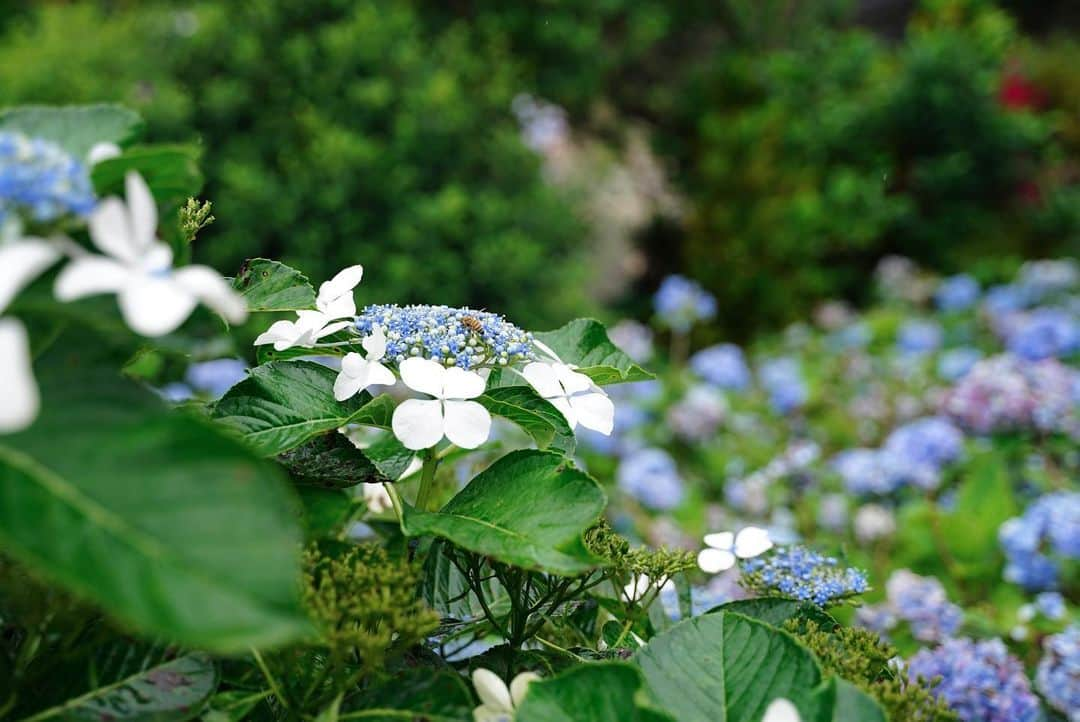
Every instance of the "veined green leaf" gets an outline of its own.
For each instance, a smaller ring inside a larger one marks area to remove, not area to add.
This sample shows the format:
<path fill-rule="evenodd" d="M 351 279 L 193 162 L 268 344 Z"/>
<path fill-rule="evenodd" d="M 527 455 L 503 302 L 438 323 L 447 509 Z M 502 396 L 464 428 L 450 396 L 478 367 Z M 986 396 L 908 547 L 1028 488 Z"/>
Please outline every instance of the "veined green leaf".
<path fill-rule="evenodd" d="M 600 322 L 592 319 L 577 319 L 556 330 L 534 334 L 537 339 L 551 348 L 559 357 L 563 363 L 575 365 L 578 371 L 587 375 L 598 385 L 603 385 L 654 379 L 653 375 L 642 368 L 610 341 L 605 328 Z"/>
<path fill-rule="evenodd" d="M 97 143 L 106 142 L 122 145 L 130 141 L 141 131 L 143 124 L 139 114 L 121 106 L 110 104 L 97 104 L 78 106 L 48 106 L 42 105 L 22 106 L 0 110 L 0 130 L 20 132 L 28 136 L 43 138 L 59 144 L 69 153 L 81 160 L 85 160 L 92 147 Z"/>
<path fill-rule="evenodd" d="M 233 282 L 233 286 L 246 299 L 250 312 L 273 312 L 314 309 L 316 299 L 315 292 L 308 278 L 300 272 L 282 263 L 262 258 L 255 258 L 246 260 Z"/>

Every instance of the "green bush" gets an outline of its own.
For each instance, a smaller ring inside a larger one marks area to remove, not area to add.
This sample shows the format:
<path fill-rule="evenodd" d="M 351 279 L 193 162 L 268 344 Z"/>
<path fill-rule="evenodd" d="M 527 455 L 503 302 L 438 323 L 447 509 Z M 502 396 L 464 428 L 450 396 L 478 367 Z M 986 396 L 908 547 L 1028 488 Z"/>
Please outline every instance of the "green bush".
<path fill-rule="evenodd" d="M 515 62 L 494 43 L 479 41 L 463 24 L 428 33 L 408 3 L 321 1 L 198 5 L 180 12 L 153 5 L 106 14 L 83 5 L 44 8 L 31 26 L 16 29 L 0 53 L 0 103 L 117 100 L 133 105 L 147 116 L 151 139 L 170 139 L 195 133 L 205 143 L 207 189 L 220 221 L 202 235 L 194 257 L 222 268 L 235 268 L 249 255 L 275 255 L 307 269 L 316 281 L 355 261 L 380 268 L 362 288 L 361 301 L 428 301 L 496 307 L 523 323 L 543 326 L 584 305 L 582 264 L 578 262 L 579 224 L 565 200 L 541 182 L 536 157 L 521 144 L 509 103 L 521 87 Z M 75 42 L 75 28 L 93 28 Z"/>

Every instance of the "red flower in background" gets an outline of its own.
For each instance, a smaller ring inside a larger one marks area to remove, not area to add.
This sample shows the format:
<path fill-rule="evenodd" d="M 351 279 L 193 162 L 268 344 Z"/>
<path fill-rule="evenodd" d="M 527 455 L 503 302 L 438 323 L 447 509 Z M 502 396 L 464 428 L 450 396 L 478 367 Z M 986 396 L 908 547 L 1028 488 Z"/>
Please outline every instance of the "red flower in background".
<path fill-rule="evenodd" d="M 1041 90 L 1035 85 L 1021 72 L 1017 68 L 1015 62 L 1004 71 L 999 89 L 998 98 L 1001 105 L 1006 108 L 1015 110 L 1038 109 L 1044 105 L 1045 97 Z"/>

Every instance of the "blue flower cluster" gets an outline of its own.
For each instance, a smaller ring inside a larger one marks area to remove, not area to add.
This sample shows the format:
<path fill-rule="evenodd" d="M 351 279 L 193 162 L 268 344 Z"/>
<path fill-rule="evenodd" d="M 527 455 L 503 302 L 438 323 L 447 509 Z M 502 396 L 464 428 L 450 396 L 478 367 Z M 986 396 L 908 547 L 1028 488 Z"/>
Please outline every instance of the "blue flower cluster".
<path fill-rule="evenodd" d="M 897 333 L 897 347 L 902 352 L 910 354 L 920 354 L 934 352 L 943 344 L 943 331 L 941 325 L 935 321 L 915 319 L 907 321 L 901 325 Z"/>
<path fill-rule="evenodd" d="M 768 591 L 803 601 L 809 601 L 822 606 L 865 592 L 869 587 L 865 573 L 857 569 L 842 566 L 837 558 L 826 556 L 801 546 L 794 545 L 774 548 L 770 553 L 741 562 L 745 586 L 756 591 Z"/>
<path fill-rule="evenodd" d="M 962 432 L 948 420 L 938 417 L 925 417 L 900 426 L 889 435 L 880 449 L 858 448 L 846 450 L 833 457 L 830 465 L 841 477 L 849 492 L 860 495 L 886 495 L 906 485 L 932 490 L 940 485 L 942 468 L 960 458 L 963 452 L 964 437 Z"/>
<path fill-rule="evenodd" d="M 57 144 L 41 139 L 31 139 L 19 133 L 0 132 L 0 225 L 4 224 L 12 214 L 18 214 L 23 220 L 41 223 L 49 223 L 68 215 L 85 216 L 93 210 L 96 200 L 88 171 L 84 164 L 67 153 Z"/>
<path fill-rule="evenodd" d="M 978 301 L 981 289 L 978 282 L 968 274 L 959 274 L 945 279 L 941 282 L 936 291 L 934 297 L 937 307 L 943 311 L 948 312 L 965 310 L 971 307 Z"/>
<path fill-rule="evenodd" d="M 1050 705 L 1068 717 L 1069 722 L 1080 722 L 1080 627 L 1073 625 L 1061 633 L 1046 637 L 1043 642 L 1044 655 L 1039 663 L 1036 674 L 1036 686 Z"/>
<path fill-rule="evenodd" d="M 387 339 L 386 359 L 398 363 L 410 357 L 421 357 L 465 369 L 487 366 L 503 366 L 537 359 L 531 334 L 508 322 L 498 314 L 466 308 L 423 305 L 400 306 L 390 304 L 367 306 L 361 310 L 354 323 L 358 331 L 367 336 L 377 324 L 383 329 Z"/>
<path fill-rule="evenodd" d="M 739 347 L 733 344 L 719 344 L 702 349 L 689 358 L 690 367 L 695 373 L 707 382 L 722 389 L 741 391 L 749 387 L 751 380 L 750 371 L 742 351 Z"/>
<path fill-rule="evenodd" d="M 1051 589 L 1058 583 L 1059 559 L 1080 560 L 1080 492 L 1063 492 L 1044 495 L 1029 506 L 1022 516 L 1007 520 L 999 529 L 999 539 L 1007 559 L 1005 579 L 1032 591 Z"/>
<path fill-rule="evenodd" d="M 715 297 L 703 289 L 698 283 L 680 275 L 672 275 L 665 278 L 654 297 L 654 309 L 660 320 L 670 328 L 681 333 L 688 331 L 695 323 L 713 318 L 718 310 Z"/>
<path fill-rule="evenodd" d="M 961 346 L 944 351 L 938 359 L 937 372 L 940 377 L 947 381 L 957 381 L 966 375 L 982 357 L 982 352 L 975 348 L 966 346 Z"/>
<path fill-rule="evenodd" d="M 683 479 L 679 474 L 675 461 L 666 451 L 652 446 L 633 451 L 620 461 L 616 474 L 617 482 L 620 488 L 648 508 L 659 511 L 666 511 L 674 508 L 680 504 L 685 494 Z"/>
<path fill-rule="evenodd" d="M 1052 307 L 1040 307 L 1018 317 L 1012 322 L 1005 324 L 1005 345 L 1010 352 L 1024 359 L 1036 361 L 1048 358 L 1059 358 L 1080 351 L 1080 317 L 1064 308 Z"/>
<path fill-rule="evenodd" d="M 903 568 L 893 573 L 886 584 L 888 604 L 896 617 L 908 623 L 912 635 L 918 640 L 932 642 L 942 641 L 953 636 L 958 630 L 963 618 L 963 609 L 948 601 L 943 585 L 936 578 L 921 576 Z"/>
<path fill-rule="evenodd" d="M 940 676 L 943 680 L 933 689 L 964 722 L 1034 722 L 1040 715 L 1039 700 L 1032 692 L 1021 662 L 1009 654 L 1001 639 L 975 641 L 968 639 L 952 639 L 933 649 L 923 649 L 913 656 L 908 665 L 909 680 L 921 678 L 927 680 Z"/>
<path fill-rule="evenodd" d="M 799 408 L 806 403 L 809 393 L 798 361 L 790 357 L 780 357 L 765 361 L 759 369 L 759 378 L 769 397 L 771 405 L 780 413 L 787 414 Z"/>

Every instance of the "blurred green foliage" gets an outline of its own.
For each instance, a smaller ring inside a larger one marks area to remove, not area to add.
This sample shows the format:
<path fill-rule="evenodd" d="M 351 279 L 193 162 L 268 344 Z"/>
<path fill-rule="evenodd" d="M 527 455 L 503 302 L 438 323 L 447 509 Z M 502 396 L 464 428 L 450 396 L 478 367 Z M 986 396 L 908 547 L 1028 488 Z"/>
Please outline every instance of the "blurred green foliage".
<path fill-rule="evenodd" d="M 147 116 L 152 140 L 203 140 L 207 189 L 219 221 L 200 236 L 194 256 L 229 272 L 247 256 L 264 255 L 307 269 L 316 282 L 354 261 L 380 267 L 361 287 L 361 301 L 470 303 L 507 313 L 520 324 L 540 326 L 589 309 L 588 280 L 606 269 L 588 269 L 588 236 L 573 196 L 589 190 L 588 178 L 571 192 L 544 184 L 538 157 L 523 146 L 509 104 L 524 91 L 566 107 L 572 127 L 619 148 L 627 123 L 646 123 L 665 169 L 688 202 L 683 226 L 655 225 L 637 241 L 651 261 L 626 310 L 645 312 L 645 297 L 664 274 L 679 270 L 702 281 L 721 300 L 718 332 L 740 335 L 797 318 L 807 304 L 834 295 L 865 301 L 869 271 L 884 254 L 901 252 L 942 271 L 993 272 L 1019 258 L 1069 253 L 1080 225 L 1075 159 L 1080 152 L 1075 120 L 1075 46 L 1063 41 L 1043 46 L 1021 39 L 1010 18 L 987 0 L 922 0 L 902 41 L 893 44 L 854 24 L 850 0 L 751 1 L 570 0 L 529 3 L 360 0 L 253 0 L 237 4 L 87 3 L 48 5 L 10 21 L 0 48 L 0 103 L 119 100 Z M 1017 58 L 1035 83 L 1045 87 L 1042 105 L 1009 106 L 1003 87 Z"/>

